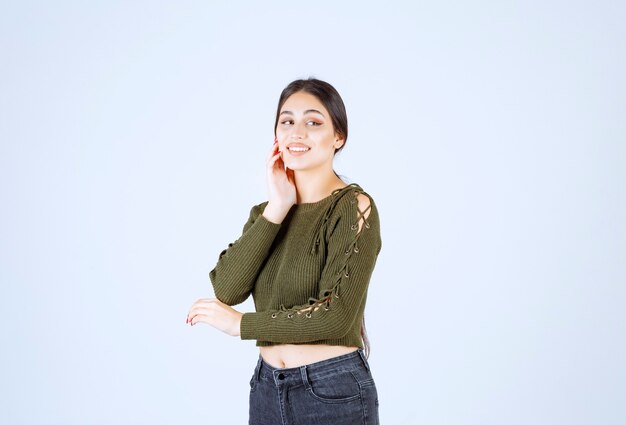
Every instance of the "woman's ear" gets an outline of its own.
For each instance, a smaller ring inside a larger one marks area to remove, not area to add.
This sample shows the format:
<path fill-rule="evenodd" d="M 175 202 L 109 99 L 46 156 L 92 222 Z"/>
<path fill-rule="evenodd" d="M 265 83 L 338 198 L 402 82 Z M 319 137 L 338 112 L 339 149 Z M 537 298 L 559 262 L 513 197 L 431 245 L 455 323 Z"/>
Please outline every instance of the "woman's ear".
<path fill-rule="evenodd" d="M 338 136 L 336 136 L 336 141 L 335 139 L 334 145 L 335 149 L 338 149 L 342 147 L 344 143 L 344 140 Z"/>

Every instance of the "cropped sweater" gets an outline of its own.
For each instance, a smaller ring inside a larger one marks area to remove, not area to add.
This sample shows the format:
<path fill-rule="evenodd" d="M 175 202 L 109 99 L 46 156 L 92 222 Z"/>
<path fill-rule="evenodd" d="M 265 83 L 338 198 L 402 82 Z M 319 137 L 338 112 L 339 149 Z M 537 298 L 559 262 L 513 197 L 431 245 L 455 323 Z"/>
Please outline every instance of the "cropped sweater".
<path fill-rule="evenodd" d="M 258 347 L 279 344 L 320 344 L 362 347 L 361 326 L 369 283 L 381 245 L 378 211 L 371 197 L 355 183 L 334 191 L 330 196 L 316 202 L 293 205 L 282 224 L 271 223 L 262 214 L 267 202 L 253 206 L 241 236 L 220 253 L 216 266 L 209 274 L 217 299 L 229 305 L 236 305 L 246 300 L 252 293 L 256 312 L 243 314 L 240 330 L 241 339 L 254 339 Z M 359 202 L 359 194 L 366 196 Z"/>

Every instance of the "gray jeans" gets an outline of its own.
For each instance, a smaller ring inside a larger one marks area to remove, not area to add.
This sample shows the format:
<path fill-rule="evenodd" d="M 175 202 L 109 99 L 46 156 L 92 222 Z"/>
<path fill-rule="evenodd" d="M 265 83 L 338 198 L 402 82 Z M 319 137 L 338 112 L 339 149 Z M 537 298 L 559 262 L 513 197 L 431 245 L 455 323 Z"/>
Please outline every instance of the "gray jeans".
<path fill-rule="evenodd" d="M 378 400 L 376 387 L 367 361 L 362 349 L 348 354 L 296 368 L 273 368 L 260 357 L 251 380 L 249 420 L 249 425 L 303 425 L 322 424 L 345 425 L 349 424 L 370 425 L 379 424 L 378 415 Z"/>

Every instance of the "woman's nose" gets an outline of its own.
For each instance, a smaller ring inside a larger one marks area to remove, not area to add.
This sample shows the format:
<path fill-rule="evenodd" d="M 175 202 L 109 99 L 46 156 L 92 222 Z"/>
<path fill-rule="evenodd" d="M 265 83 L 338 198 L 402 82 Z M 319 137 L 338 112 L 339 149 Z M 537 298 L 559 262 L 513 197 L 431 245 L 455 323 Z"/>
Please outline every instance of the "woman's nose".
<path fill-rule="evenodd" d="M 294 139 L 302 139 L 304 136 L 306 128 L 305 125 L 299 123 L 295 123 L 292 128 L 291 134 L 291 138 Z"/>

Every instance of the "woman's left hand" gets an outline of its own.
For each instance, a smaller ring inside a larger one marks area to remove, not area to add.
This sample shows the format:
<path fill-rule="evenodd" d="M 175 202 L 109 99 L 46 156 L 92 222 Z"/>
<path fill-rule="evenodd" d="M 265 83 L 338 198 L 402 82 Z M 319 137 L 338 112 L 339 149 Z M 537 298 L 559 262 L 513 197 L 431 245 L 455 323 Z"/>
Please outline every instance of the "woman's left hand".
<path fill-rule="evenodd" d="M 216 299 L 198 299 L 192 306 L 187 316 L 187 323 L 193 325 L 200 322 L 204 322 L 229 335 L 234 336 L 240 336 L 240 325 L 243 314 L 229 306 Z"/>

